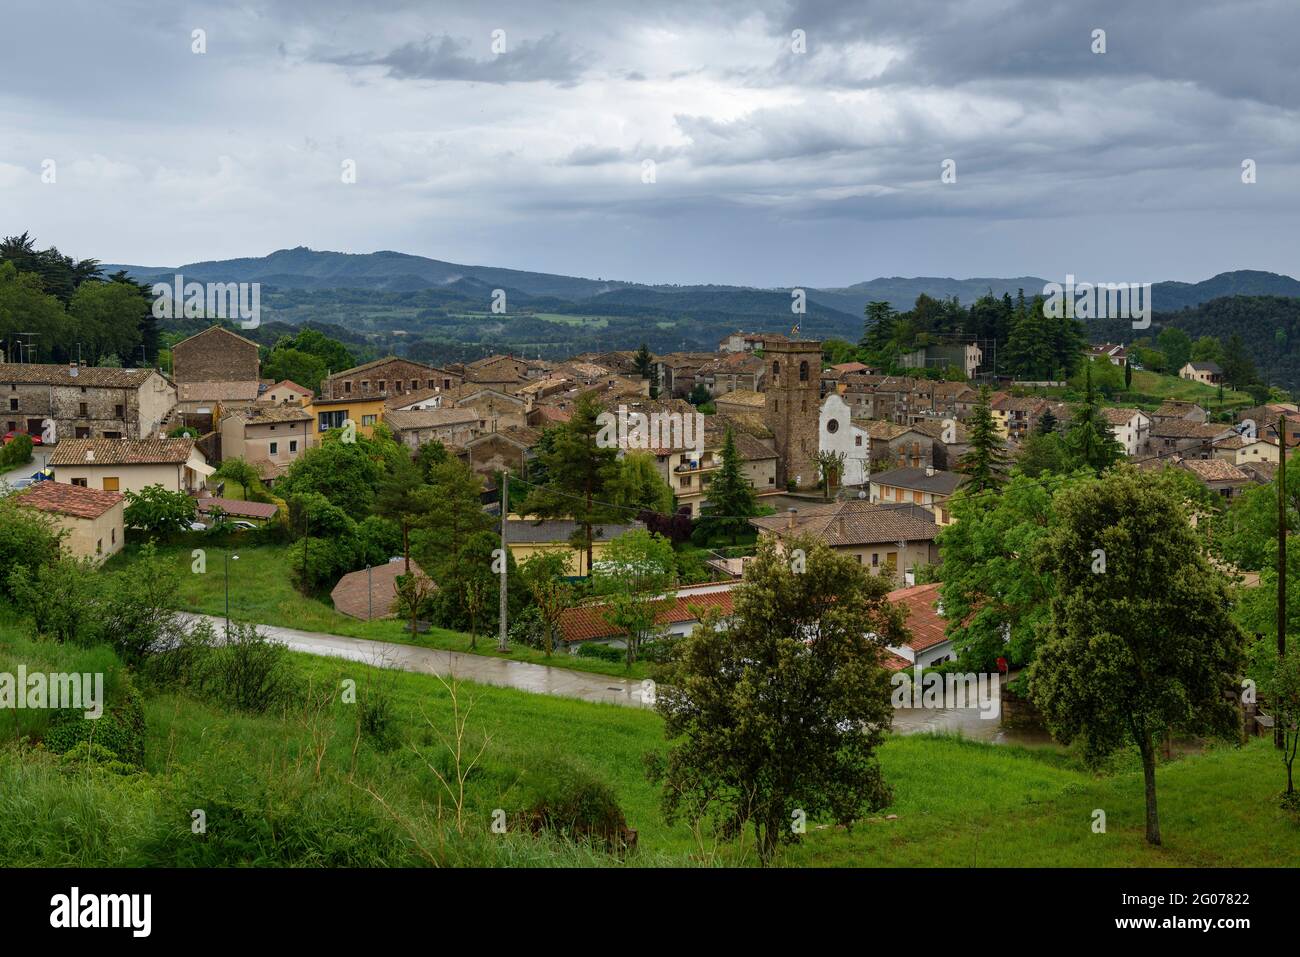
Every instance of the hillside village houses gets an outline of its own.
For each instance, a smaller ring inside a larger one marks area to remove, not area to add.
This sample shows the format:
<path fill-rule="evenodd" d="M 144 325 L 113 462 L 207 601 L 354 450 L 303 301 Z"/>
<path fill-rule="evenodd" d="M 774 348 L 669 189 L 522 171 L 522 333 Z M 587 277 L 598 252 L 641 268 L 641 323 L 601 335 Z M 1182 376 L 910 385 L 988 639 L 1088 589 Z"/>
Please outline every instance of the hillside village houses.
<path fill-rule="evenodd" d="M 66 533 L 62 543 L 63 549 L 74 558 L 87 559 L 98 564 L 120 551 L 124 546 L 123 495 L 119 492 L 81 486 L 55 481 L 43 481 L 36 483 L 19 493 L 17 500 L 22 507 L 35 509 L 47 514 L 58 528 Z"/>
<path fill-rule="evenodd" d="M 83 494 L 136 492 L 152 484 L 205 496 L 207 479 L 223 458 L 242 457 L 271 486 L 328 432 L 352 422 L 363 436 L 382 424 L 409 450 L 437 440 L 484 478 L 488 497 L 501 471 L 527 477 L 545 429 L 569 420 L 580 396 L 594 395 L 605 410 L 695 414 L 684 398 L 699 384 L 713 397 L 715 413 L 706 417 L 702 447 L 649 449 L 681 510 L 696 518 L 703 512 L 728 429 L 760 501 L 782 501 L 778 512 L 750 522 L 759 534 L 780 540 L 811 533 L 877 574 L 887 569 L 905 583 L 919 566 L 939 560 L 934 538 L 952 519 L 946 503 L 966 479 L 953 470 L 969 446 L 967 425 L 980 395 L 970 383 L 877 374 L 863 363 L 824 364 L 820 343 L 775 334 L 738 332 L 723 339 L 716 353 L 672 353 L 653 358 L 660 398 L 650 399 L 650 381 L 637 376 L 635 352 L 590 352 L 557 362 L 500 355 L 441 367 L 392 355 L 330 374 L 320 384 L 262 380 L 255 342 L 216 326 L 175 344 L 173 378 L 158 371 L 0 364 L 0 384 L 8 410 L 7 432 L 33 431 L 52 418 L 59 442 L 50 444 L 55 483 L 78 491 L 41 492 L 83 529 L 114 518 L 109 499 Z M 1127 455 L 1150 468 L 1170 461 L 1225 498 L 1269 477 L 1278 462 L 1277 420 L 1296 407 L 1274 403 L 1241 412 L 1239 426 L 1214 421 L 1195 403 L 1170 400 L 1151 414 L 1136 408 L 1104 408 L 1102 414 Z M 991 397 L 994 420 L 1013 449 L 1052 411 L 1062 429 L 1069 427 L 1070 406 L 1038 397 L 996 392 Z M 573 574 L 586 574 L 585 557 L 569 546 L 573 523 L 511 517 L 509 546 L 519 560 L 541 547 L 570 548 Z M 820 483 L 819 452 L 843 455 L 840 499 L 828 503 L 804 497 Z M 690 603 L 674 603 L 664 625 L 687 628 Z M 163 433 L 182 421 L 201 435 L 173 440 Z M 1120 366 L 1127 360 L 1122 346 L 1092 349 Z M 974 360 L 975 352 L 960 349 L 924 357 Z M 591 641 L 591 615 L 573 626 Z M 106 547 L 95 533 L 96 548 L 121 547 L 110 527 Z M 604 526 L 600 543 L 620 533 L 621 526 Z M 1289 445 L 1300 444 L 1298 427 L 1288 434 Z M 794 501 L 775 498 L 794 488 Z M 91 534 L 77 533 L 84 551 Z"/>
<path fill-rule="evenodd" d="M 176 385 L 154 369 L 91 368 L 77 365 L 1 363 L 0 372 L 0 420 L 6 432 L 22 432 L 37 436 L 48 435 L 47 442 L 57 442 L 65 438 L 124 438 L 139 439 L 154 436 L 177 403 Z"/>

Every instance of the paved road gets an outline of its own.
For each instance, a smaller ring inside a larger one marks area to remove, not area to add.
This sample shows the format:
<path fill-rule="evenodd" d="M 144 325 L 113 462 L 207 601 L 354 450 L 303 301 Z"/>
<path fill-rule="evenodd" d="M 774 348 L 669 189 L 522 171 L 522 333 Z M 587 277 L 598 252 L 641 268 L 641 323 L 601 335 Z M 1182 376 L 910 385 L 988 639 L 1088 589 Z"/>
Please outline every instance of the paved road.
<path fill-rule="evenodd" d="M 631 707 L 650 707 L 643 702 L 641 681 L 481 655 L 425 648 L 416 646 L 259 624 L 258 628 L 271 638 L 296 651 L 350 660 L 376 666 L 459 678 L 484 684 L 593 702 L 602 702 Z M 189 619 L 206 618 L 220 632 L 224 625 L 224 617 L 187 614 Z"/>

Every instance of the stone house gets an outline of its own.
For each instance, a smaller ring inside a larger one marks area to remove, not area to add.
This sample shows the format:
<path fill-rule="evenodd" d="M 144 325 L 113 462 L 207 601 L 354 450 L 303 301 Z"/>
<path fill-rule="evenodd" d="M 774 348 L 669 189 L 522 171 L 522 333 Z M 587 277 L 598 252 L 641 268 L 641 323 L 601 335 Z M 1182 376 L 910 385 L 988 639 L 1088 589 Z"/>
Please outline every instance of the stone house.
<path fill-rule="evenodd" d="M 494 388 L 469 385 L 454 399 L 454 408 L 458 410 L 473 410 L 479 418 L 479 432 L 490 432 L 512 427 L 525 427 L 531 405 L 528 399 Z"/>
<path fill-rule="evenodd" d="M 711 396 L 716 398 L 738 389 L 761 392 L 763 388 L 763 380 L 766 364 L 762 357 L 743 352 L 730 353 L 699 368 L 696 373 L 696 382 L 703 384 Z"/>
<path fill-rule="evenodd" d="M 466 364 L 466 380 L 475 384 L 502 387 L 502 388 L 526 382 L 530 371 L 526 361 L 512 356 L 496 354 Z"/>
<path fill-rule="evenodd" d="M 384 421 L 399 442 L 414 450 L 429 442 L 438 441 L 447 446 L 462 447 L 479 434 L 479 415 L 474 409 L 449 408 L 445 409 L 411 410 L 386 410 Z"/>
<path fill-rule="evenodd" d="M 124 497 L 120 492 L 95 489 L 54 481 L 40 481 L 20 492 L 16 499 L 19 505 L 35 509 L 49 515 L 55 525 L 68 534 L 62 540 L 62 547 L 74 558 L 87 559 L 99 564 L 122 549 L 124 541 Z"/>
<path fill-rule="evenodd" d="M 315 396 L 313 391 L 294 382 L 286 379 L 268 386 L 257 398 L 257 402 L 277 405 L 289 403 L 301 406 L 305 405 Z"/>
<path fill-rule="evenodd" d="M 891 505 L 860 500 L 849 500 L 839 503 L 817 504 L 798 509 L 790 508 L 787 513 L 753 518 L 749 521 L 761 534 L 775 537 L 781 545 L 795 537 L 812 536 L 839 552 L 852 556 L 873 575 L 888 571 L 897 580 L 901 571 L 904 581 L 919 565 L 939 563 L 939 551 L 935 541 L 939 528 L 932 513 L 921 505 Z"/>
<path fill-rule="evenodd" d="M 257 343 L 219 326 L 213 326 L 176 344 L 171 348 L 172 364 L 172 378 L 178 384 L 217 382 L 257 382 L 260 378 L 259 348 Z"/>
<path fill-rule="evenodd" d="M 52 443 L 72 438 L 125 438 L 140 439 L 155 436 L 177 402 L 176 387 L 156 370 L 90 368 L 73 365 L 0 363 L 0 420 L 5 432 L 16 431 L 39 436 L 46 432 L 47 419 L 53 428 Z"/>
<path fill-rule="evenodd" d="M 490 485 L 498 472 L 509 471 L 517 475 L 527 476 L 529 464 L 535 459 L 534 449 L 541 436 L 540 431 L 527 427 L 512 426 L 498 431 L 482 433 L 464 443 L 463 456 L 474 472 L 485 477 Z"/>
<path fill-rule="evenodd" d="M 460 387 L 465 377 L 452 371 L 407 359 L 389 356 L 329 375 L 320 389 L 322 397 L 330 400 L 375 398 L 382 399 L 426 391 L 450 392 Z"/>

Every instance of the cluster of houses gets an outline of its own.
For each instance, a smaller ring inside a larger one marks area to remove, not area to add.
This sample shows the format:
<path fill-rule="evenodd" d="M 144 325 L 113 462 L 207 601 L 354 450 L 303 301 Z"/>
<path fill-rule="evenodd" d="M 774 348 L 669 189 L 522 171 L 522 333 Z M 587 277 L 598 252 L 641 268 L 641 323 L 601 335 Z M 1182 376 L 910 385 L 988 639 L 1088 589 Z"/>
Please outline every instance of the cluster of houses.
<path fill-rule="evenodd" d="M 0 422 L 6 430 L 44 436 L 51 478 L 23 491 L 22 503 L 49 513 L 68 530 L 73 553 L 100 561 L 122 548 L 123 494 L 155 485 L 195 495 L 205 522 L 218 512 L 259 523 L 275 516 L 275 506 L 215 497 L 209 479 L 223 459 L 242 457 L 270 487 L 329 431 L 350 424 L 367 436 L 381 423 L 412 451 L 435 439 L 486 479 L 489 499 L 497 475 L 506 470 L 526 478 L 544 430 L 569 420 L 580 397 L 593 394 L 605 410 L 686 415 L 696 411 L 685 399 L 702 386 L 714 403 L 700 439 L 689 447 L 649 448 L 681 511 L 699 516 L 730 432 L 751 485 L 777 513 L 752 520 L 757 532 L 780 539 L 812 533 L 874 574 L 887 573 L 903 584 L 899 600 L 927 607 L 913 614 L 933 616 L 933 594 L 912 584 L 917 568 L 938 561 L 935 537 L 952 520 L 948 501 L 966 479 L 954 469 L 969 446 L 968 425 L 980 395 L 970 383 L 881 374 L 860 362 L 824 365 L 820 343 L 775 334 L 734 332 L 712 352 L 680 352 L 653 357 L 654 376 L 642 377 L 633 351 L 588 353 L 557 361 L 494 355 L 472 362 L 437 366 L 394 355 L 331 373 L 319 384 L 263 379 L 257 343 L 216 325 L 174 345 L 171 376 L 154 369 L 100 369 L 78 365 L 0 364 Z M 1270 481 L 1279 461 L 1277 420 L 1296 407 L 1278 403 L 1247 410 L 1233 423 L 1215 423 L 1201 406 L 1171 400 L 1155 411 L 1109 407 L 1103 412 L 1127 455 L 1145 468 L 1173 462 L 1228 499 L 1253 483 Z M 990 400 L 996 427 L 1013 448 L 1051 417 L 1067 428 L 1074 407 L 1040 397 L 997 391 Z M 665 613 L 665 626 L 688 628 L 693 607 L 727 607 L 730 589 L 743 572 L 743 559 L 719 561 L 719 582 L 680 593 Z M 395 575 L 367 571 L 364 587 L 347 575 L 336 590 L 339 609 L 361 617 L 388 614 Z M 566 544 L 575 532 L 573 522 L 508 520 L 508 543 L 518 561 L 537 549 Z M 975 374 L 983 358 L 977 345 L 926 346 L 904 366 L 945 364 Z M 603 640 L 596 615 L 575 612 L 563 630 L 567 641 Z M 818 501 L 819 452 L 839 460 L 836 501 Z M 934 663 L 946 650 L 939 643 L 895 650 L 900 660 Z M 1123 346 L 1090 346 L 1090 357 L 1121 365 L 1128 361 Z M 598 529 L 595 559 L 609 540 L 638 523 Z M 587 575 L 585 551 L 572 550 L 570 573 Z M 1204 363 L 1189 363 L 1184 378 L 1219 374 Z"/>

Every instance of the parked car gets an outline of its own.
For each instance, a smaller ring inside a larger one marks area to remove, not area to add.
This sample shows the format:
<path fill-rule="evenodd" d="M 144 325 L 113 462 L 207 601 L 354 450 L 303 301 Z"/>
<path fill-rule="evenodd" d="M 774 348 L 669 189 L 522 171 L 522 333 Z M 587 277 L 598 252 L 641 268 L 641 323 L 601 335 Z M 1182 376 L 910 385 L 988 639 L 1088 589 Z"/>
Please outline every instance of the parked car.
<path fill-rule="evenodd" d="M 21 435 L 27 435 L 35 447 L 43 444 L 42 437 L 40 434 L 35 434 L 18 431 L 11 431 L 4 434 L 2 442 L 6 445 Z"/>
<path fill-rule="evenodd" d="M 193 521 L 189 523 L 189 529 L 192 531 L 205 531 L 208 527 L 204 523 L 197 521 Z"/>

